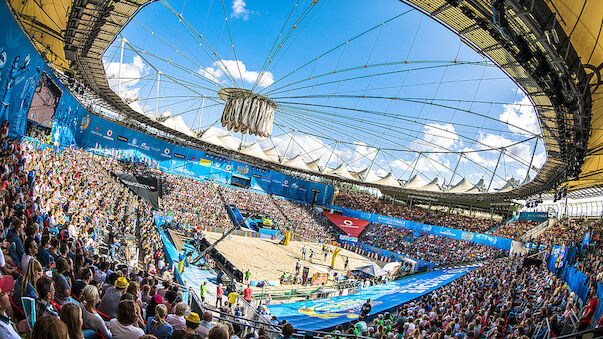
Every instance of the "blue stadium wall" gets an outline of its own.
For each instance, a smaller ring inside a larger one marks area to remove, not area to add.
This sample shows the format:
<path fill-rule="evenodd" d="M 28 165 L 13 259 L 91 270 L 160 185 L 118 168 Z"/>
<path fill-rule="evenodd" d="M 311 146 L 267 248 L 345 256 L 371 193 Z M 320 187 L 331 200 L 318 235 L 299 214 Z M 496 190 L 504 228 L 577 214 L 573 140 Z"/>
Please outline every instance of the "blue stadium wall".
<path fill-rule="evenodd" d="M 233 174 L 250 177 L 251 188 L 301 201 L 312 202 L 314 191 L 319 191 L 316 202 L 323 205 L 331 202 L 334 191 L 332 186 L 303 180 L 280 172 L 257 167 L 244 163 L 216 156 L 198 149 L 179 146 L 107 120 L 88 112 L 60 82 L 54 75 L 23 32 L 4 1 L 0 6 L 0 18 L 3 28 L 0 32 L 0 97 L 2 101 L 0 105 L 0 121 L 8 120 L 11 124 L 8 135 L 12 138 L 23 136 L 26 132 L 28 110 L 40 76 L 45 71 L 62 92 L 54 118 L 51 133 L 53 143 L 66 147 L 75 146 L 100 154 L 143 162 L 168 172 L 227 184 L 231 179 Z"/>

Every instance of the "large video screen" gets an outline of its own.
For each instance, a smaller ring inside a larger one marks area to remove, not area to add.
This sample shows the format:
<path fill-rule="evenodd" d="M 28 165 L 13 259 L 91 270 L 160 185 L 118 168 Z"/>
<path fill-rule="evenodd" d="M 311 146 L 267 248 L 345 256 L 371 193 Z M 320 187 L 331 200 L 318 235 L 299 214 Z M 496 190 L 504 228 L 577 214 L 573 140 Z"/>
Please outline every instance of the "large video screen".
<path fill-rule="evenodd" d="M 34 93 L 28 114 L 28 120 L 32 121 L 45 127 L 51 128 L 54 116 L 62 93 L 58 86 L 53 82 L 47 74 L 43 72 L 40 77 L 38 84 Z"/>

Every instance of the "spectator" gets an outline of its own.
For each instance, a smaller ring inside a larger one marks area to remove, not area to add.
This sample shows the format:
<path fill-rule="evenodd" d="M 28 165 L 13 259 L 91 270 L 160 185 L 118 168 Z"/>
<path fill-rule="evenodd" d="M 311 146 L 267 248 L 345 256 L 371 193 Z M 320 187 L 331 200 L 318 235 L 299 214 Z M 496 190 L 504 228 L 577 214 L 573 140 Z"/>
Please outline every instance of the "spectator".
<path fill-rule="evenodd" d="M 102 318 L 98 313 L 95 306 L 98 302 L 100 300 L 97 287 L 90 285 L 88 285 L 83 288 L 80 298 L 81 302 L 83 325 L 88 329 L 100 334 L 106 338 L 111 338 L 111 335 L 105 323 Z"/>
<path fill-rule="evenodd" d="M 122 339 L 137 338 L 145 334 L 141 328 L 134 326 L 138 316 L 137 312 L 138 312 L 134 301 L 130 300 L 124 300 L 119 302 L 116 314 L 117 317 L 112 319 L 109 323 L 108 328 L 112 335 L 113 339 Z"/>
<path fill-rule="evenodd" d="M 210 329 L 208 335 L 208 339 L 229 339 L 229 334 L 227 329 L 224 325 L 220 324 L 216 324 Z"/>
<path fill-rule="evenodd" d="M 38 298 L 36 300 L 36 314 L 39 318 L 41 316 L 48 315 L 53 316 L 58 318 L 57 308 L 54 306 L 55 290 L 54 282 L 50 278 L 42 277 L 36 283 L 36 289 L 38 294 Z"/>
<path fill-rule="evenodd" d="M 61 310 L 60 319 L 66 324 L 68 331 L 70 339 L 83 339 L 84 337 L 82 330 L 83 321 L 82 320 L 82 312 L 79 306 L 73 303 L 68 303 L 63 306 Z"/>
<path fill-rule="evenodd" d="M 56 316 L 45 315 L 37 318 L 36 322 L 32 330 L 31 339 L 70 339 L 68 329 L 66 324 Z"/>
<path fill-rule="evenodd" d="M 186 318 L 186 325 L 185 329 L 179 329 L 174 331 L 170 339 L 181 339 L 185 338 L 192 339 L 200 339 L 203 337 L 196 333 L 200 323 L 200 319 L 198 314 L 192 311 Z"/>
<path fill-rule="evenodd" d="M 212 328 L 212 324 L 211 321 L 213 317 L 212 313 L 208 311 L 205 311 L 202 316 L 202 320 L 199 325 L 197 330 L 197 334 L 198 334 L 203 338 L 207 338 L 209 334 L 210 329 Z"/>
<path fill-rule="evenodd" d="M 71 294 L 71 286 L 70 279 L 66 276 L 67 272 L 71 270 L 71 266 L 68 260 L 64 258 L 59 258 L 56 263 L 56 271 L 53 275 L 53 279 L 56 290 L 54 301 L 61 306 L 67 303 L 68 299 Z"/>
<path fill-rule="evenodd" d="M 145 332 L 149 334 L 155 335 L 158 339 L 166 339 L 170 337 L 173 332 L 173 328 L 170 324 L 166 322 L 167 311 L 167 307 L 163 304 L 158 304 L 155 309 L 155 316 L 149 318 Z"/>
<path fill-rule="evenodd" d="M 121 298 L 129 284 L 125 277 L 120 277 L 115 280 L 114 286 L 111 286 L 106 290 L 100 303 L 97 310 L 113 319 L 116 315 L 117 309 L 120 302 Z"/>
<path fill-rule="evenodd" d="M 179 330 L 185 330 L 186 326 L 186 320 L 184 316 L 188 310 L 188 306 L 184 302 L 180 302 L 175 305 L 173 314 L 167 314 L 166 320 L 172 327 L 174 331 Z"/>

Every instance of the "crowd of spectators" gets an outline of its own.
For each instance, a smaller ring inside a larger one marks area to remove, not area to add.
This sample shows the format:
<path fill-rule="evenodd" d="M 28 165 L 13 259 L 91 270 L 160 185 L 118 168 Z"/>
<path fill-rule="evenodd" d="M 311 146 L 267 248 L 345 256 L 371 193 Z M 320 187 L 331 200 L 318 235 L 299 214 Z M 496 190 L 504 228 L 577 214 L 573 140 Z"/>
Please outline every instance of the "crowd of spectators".
<path fill-rule="evenodd" d="M 388 225 L 371 223 L 362 234 L 360 240 L 365 243 L 390 251 L 416 259 L 427 261 L 439 265 L 459 264 L 470 262 L 477 262 L 486 260 L 503 255 L 502 251 L 492 247 L 461 240 L 457 240 L 447 237 L 390 226 Z"/>
<path fill-rule="evenodd" d="M 335 239 L 335 233 L 331 222 L 322 214 L 314 210 L 310 204 L 292 201 L 285 199 L 276 197 L 272 197 L 273 202 L 283 213 L 286 219 L 286 227 L 290 229 L 295 236 L 305 241 L 311 241 L 328 242 Z"/>
<path fill-rule="evenodd" d="M 579 320 L 578 329 L 587 328 L 595 312 L 590 302 L 581 313 L 578 300 L 575 294 L 568 291 L 563 281 L 546 270 L 545 265 L 524 267 L 522 257 L 510 258 L 506 257 L 491 261 L 460 278 L 412 302 L 405 304 L 392 314 L 387 313 L 379 315 L 371 322 L 359 321 L 347 330 L 340 326 L 337 331 L 353 334 L 358 334 L 376 338 L 429 338 L 433 339 L 452 338 L 531 338 L 538 334 L 542 334 L 546 326 L 538 327 L 548 319 L 551 330 L 551 337 L 559 336 L 565 324 L 570 322 L 570 316 L 576 315 Z"/>
<path fill-rule="evenodd" d="M 269 195 L 230 186 L 224 186 L 219 186 L 219 190 L 226 204 L 235 205 L 237 206 L 239 210 L 261 217 L 267 217 L 273 221 L 278 226 L 284 224 L 286 219 L 282 212 L 272 201 Z"/>
<path fill-rule="evenodd" d="M 536 221 L 520 220 L 514 220 L 514 221 L 501 225 L 494 230 L 491 234 L 495 236 L 508 238 L 512 239 L 517 240 L 522 237 L 525 233 L 539 224 L 541 223 Z"/>
<path fill-rule="evenodd" d="M 544 245 L 559 245 L 574 246 L 579 245 L 582 241 L 586 232 L 593 231 L 593 238 L 599 238 L 603 224 L 598 220 L 590 220 L 583 218 L 572 218 L 564 217 L 556 221 L 554 225 L 550 226 L 531 240 L 532 243 Z"/>
<path fill-rule="evenodd" d="M 162 209 L 174 214 L 173 222 L 177 224 L 184 224 L 196 228 L 202 228 L 206 226 L 212 226 L 225 229 L 232 227 L 232 223 L 227 214 L 224 203 L 221 198 L 217 184 L 206 181 L 202 181 L 175 175 L 164 174 L 165 181 L 168 183 L 169 188 L 162 198 Z"/>
<path fill-rule="evenodd" d="M 440 226 L 480 233 L 485 233 L 501 222 L 492 219 L 473 217 L 449 213 L 442 211 L 426 209 L 418 207 L 410 207 L 385 201 L 366 193 L 349 190 L 340 190 L 335 197 L 334 201 L 334 205 L 364 211 L 371 213 L 379 214 L 436 226 Z"/>

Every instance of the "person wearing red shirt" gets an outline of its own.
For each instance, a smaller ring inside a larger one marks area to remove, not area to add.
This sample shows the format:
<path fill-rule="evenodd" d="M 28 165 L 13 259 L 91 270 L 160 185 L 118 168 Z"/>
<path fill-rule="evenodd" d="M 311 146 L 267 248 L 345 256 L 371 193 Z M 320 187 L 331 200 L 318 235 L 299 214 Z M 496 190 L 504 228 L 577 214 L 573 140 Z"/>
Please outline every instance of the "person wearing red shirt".
<path fill-rule="evenodd" d="M 251 297 L 252 289 L 250 287 L 249 283 L 247 287 L 247 288 L 244 289 L 244 300 L 248 301 L 246 302 L 251 302 L 252 296 Z"/>
<path fill-rule="evenodd" d="M 221 282 L 217 287 L 216 294 L 216 308 L 221 307 L 222 307 L 222 300 L 224 291 L 222 287 L 222 286 Z"/>
<path fill-rule="evenodd" d="M 593 285 L 589 290 L 589 296 L 590 298 L 582 316 L 580 318 L 580 323 L 578 329 L 580 331 L 586 330 L 589 326 L 595 313 L 598 306 L 598 299 L 596 295 L 596 289 Z"/>

